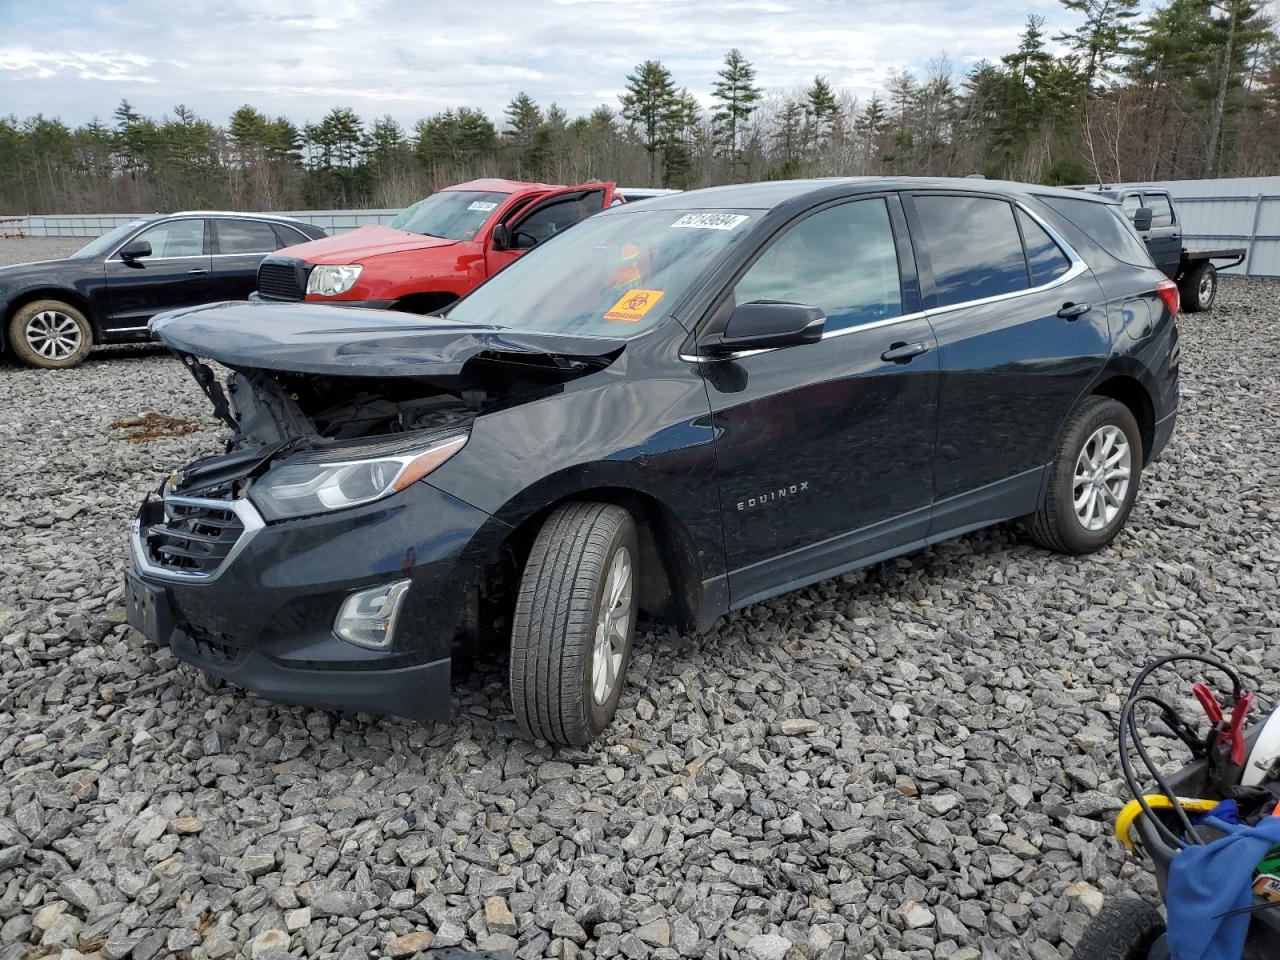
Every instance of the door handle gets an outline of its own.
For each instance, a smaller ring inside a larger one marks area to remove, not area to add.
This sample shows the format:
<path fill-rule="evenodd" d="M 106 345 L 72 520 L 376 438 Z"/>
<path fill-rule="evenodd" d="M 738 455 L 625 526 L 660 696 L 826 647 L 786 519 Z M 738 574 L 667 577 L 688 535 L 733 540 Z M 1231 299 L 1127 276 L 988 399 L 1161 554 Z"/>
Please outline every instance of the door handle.
<path fill-rule="evenodd" d="M 903 364 L 909 363 L 914 358 L 928 352 L 928 346 L 922 342 L 907 343 L 903 342 L 897 342 L 892 344 L 890 348 L 881 354 L 882 361 Z"/>
<path fill-rule="evenodd" d="M 208 269 L 199 268 L 187 270 L 187 275 L 204 275 L 208 273 Z"/>
<path fill-rule="evenodd" d="M 1057 313 L 1058 317 L 1069 321 L 1073 321 L 1089 311 L 1091 307 L 1089 303 L 1073 303 L 1067 302 Z"/>

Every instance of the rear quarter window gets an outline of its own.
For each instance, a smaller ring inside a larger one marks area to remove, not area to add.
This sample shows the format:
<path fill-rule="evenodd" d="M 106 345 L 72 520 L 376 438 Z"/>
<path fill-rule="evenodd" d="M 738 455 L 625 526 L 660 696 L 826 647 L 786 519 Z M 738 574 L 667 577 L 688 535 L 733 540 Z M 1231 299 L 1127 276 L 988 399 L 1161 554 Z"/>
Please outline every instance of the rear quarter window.
<path fill-rule="evenodd" d="M 1080 199 L 1052 196 L 1037 196 L 1038 200 L 1054 212 L 1064 218 L 1087 237 L 1117 260 L 1134 266 L 1153 267 L 1153 262 L 1144 245 L 1125 216 L 1120 205 Z"/>

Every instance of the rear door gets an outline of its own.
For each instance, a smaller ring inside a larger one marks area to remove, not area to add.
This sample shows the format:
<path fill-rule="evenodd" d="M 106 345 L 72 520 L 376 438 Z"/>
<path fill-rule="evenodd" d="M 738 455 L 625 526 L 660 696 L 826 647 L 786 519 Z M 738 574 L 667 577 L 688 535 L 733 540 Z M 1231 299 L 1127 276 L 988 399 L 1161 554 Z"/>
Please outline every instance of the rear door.
<path fill-rule="evenodd" d="M 1182 232 L 1168 194 L 1161 192 L 1143 192 L 1143 205 L 1152 210 L 1152 228 L 1142 237 L 1157 267 L 1170 278 L 1176 277 L 1180 267 L 1182 244 Z"/>
<path fill-rule="evenodd" d="M 162 221 L 147 228 L 130 240 L 150 243 L 151 253 L 148 257 L 125 261 L 115 251 L 107 257 L 105 266 L 108 310 L 107 327 L 113 331 L 124 332 L 144 327 L 150 317 L 162 311 L 207 303 L 210 299 L 209 275 L 211 262 L 208 224 L 204 218 L 186 217 Z"/>
<path fill-rule="evenodd" d="M 593 183 L 558 189 L 519 209 L 504 220 L 511 240 L 509 247 L 504 250 L 495 249 L 490 238 L 485 254 L 487 271 L 490 276 L 539 243 L 573 226 L 585 218 L 610 206 L 613 200 L 615 183 Z"/>
<path fill-rule="evenodd" d="M 828 317 L 821 342 L 698 362 L 713 409 L 731 600 L 737 606 L 782 587 L 807 582 L 924 537 L 932 501 L 938 355 L 930 324 L 919 311 L 918 292 L 901 210 L 895 194 L 845 200 L 803 216 L 764 248 L 714 311 L 712 324 L 723 321 L 737 304 L 767 299 L 819 306 Z"/>
<path fill-rule="evenodd" d="M 280 236 L 271 222 L 246 218 L 215 218 L 211 220 L 214 242 L 210 288 L 212 301 L 245 300 L 256 289 L 258 267 L 264 257 L 281 246 Z"/>
<path fill-rule="evenodd" d="M 938 444 L 935 465 L 936 500 L 931 537 L 1028 513 L 1036 507 L 1044 466 L 1052 460 L 1060 427 L 1080 395 L 1104 364 L 1111 346 L 1104 295 L 1085 264 L 1035 215 L 999 195 L 914 193 L 907 204 L 926 310 L 939 343 L 940 380 Z"/>

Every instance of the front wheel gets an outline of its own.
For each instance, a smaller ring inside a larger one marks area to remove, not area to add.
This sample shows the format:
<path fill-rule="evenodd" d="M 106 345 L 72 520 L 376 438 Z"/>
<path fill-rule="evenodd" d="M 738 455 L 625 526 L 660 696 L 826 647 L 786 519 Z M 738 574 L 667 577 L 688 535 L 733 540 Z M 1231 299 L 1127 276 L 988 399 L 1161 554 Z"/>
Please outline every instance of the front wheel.
<path fill-rule="evenodd" d="M 1165 923 L 1158 908 L 1150 902 L 1131 896 L 1110 898 L 1085 930 L 1072 955 L 1072 960 L 1148 960 L 1154 946 L 1165 933 Z"/>
<path fill-rule="evenodd" d="M 1094 552 L 1110 543 L 1123 527 L 1136 499 L 1143 462 L 1141 435 L 1136 421 L 1129 409 L 1112 398 L 1093 396 L 1086 399 L 1069 418 L 1037 512 L 1030 519 L 1030 536 L 1042 546 L 1060 552 L 1078 555 Z"/>
<path fill-rule="evenodd" d="M 635 521 L 624 508 L 604 503 L 576 502 L 557 508 L 544 523 L 535 540 L 523 572 L 513 618 L 510 660 L 510 692 L 515 719 L 526 735 L 562 745 L 584 745 L 601 733 L 613 718 L 624 684 L 636 625 L 639 551 Z"/>
<path fill-rule="evenodd" d="M 1215 300 L 1218 286 L 1216 269 L 1212 264 L 1205 262 L 1192 269 L 1183 279 L 1179 286 L 1181 306 L 1188 312 L 1200 312 L 1208 310 Z"/>
<path fill-rule="evenodd" d="M 88 355 L 93 343 L 92 328 L 82 312 L 66 303 L 54 300 L 38 300 L 23 306 L 14 313 L 9 326 L 9 341 L 17 358 L 32 366 L 50 369 L 73 367 L 81 363 Z"/>

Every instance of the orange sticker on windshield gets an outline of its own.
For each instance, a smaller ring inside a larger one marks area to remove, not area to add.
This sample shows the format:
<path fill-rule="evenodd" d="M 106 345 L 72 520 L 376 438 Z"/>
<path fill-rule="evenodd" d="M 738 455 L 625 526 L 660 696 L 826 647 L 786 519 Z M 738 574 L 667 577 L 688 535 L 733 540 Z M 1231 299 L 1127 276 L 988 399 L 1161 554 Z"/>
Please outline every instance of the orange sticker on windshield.
<path fill-rule="evenodd" d="M 663 296 L 665 291 L 636 289 L 626 292 L 604 316 L 605 320 L 635 323 L 641 320 L 658 302 Z"/>

